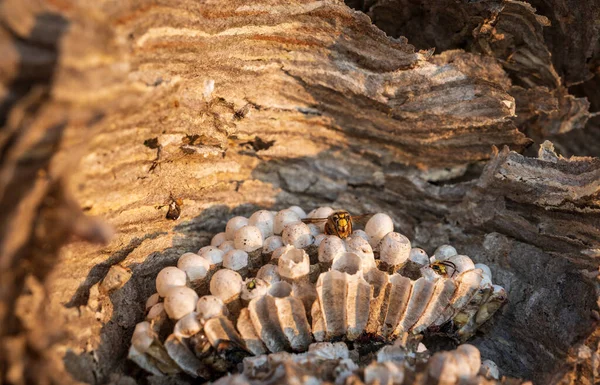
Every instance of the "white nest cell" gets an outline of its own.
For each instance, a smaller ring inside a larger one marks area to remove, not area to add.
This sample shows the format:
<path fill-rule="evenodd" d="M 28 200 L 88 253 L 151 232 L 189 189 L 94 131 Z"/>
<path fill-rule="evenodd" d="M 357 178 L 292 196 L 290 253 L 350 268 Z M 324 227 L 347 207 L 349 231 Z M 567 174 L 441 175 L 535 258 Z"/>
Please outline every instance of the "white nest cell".
<path fill-rule="evenodd" d="M 307 217 L 307 215 L 306 213 L 301 207 L 297 206 L 292 206 L 288 208 L 288 209 L 293 211 L 297 213 L 300 218 L 303 219 Z"/>
<path fill-rule="evenodd" d="M 312 244 L 314 239 L 307 224 L 300 222 L 293 222 L 286 225 L 283 230 L 282 235 L 282 240 L 285 245 L 291 245 L 299 249 L 305 248 Z"/>
<path fill-rule="evenodd" d="M 263 247 L 263 236 L 261 231 L 258 227 L 249 225 L 240 228 L 235 232 L 234 239 L 234 245 L 236 249 L 242 250 L 246 252 L 252 252 Z"/>
<path fill-rule="evenodd" d="M 266 294 L 270 286 L 269 283 L 259 278 L 249 278 L 243 282 L 241 295 L 241 299 L 247 303 L 253 299 L 260 297 Z"/>
<path fill-rule="evenodd" d="M 281 276 L 279 275 L 279 271 L 278 266 L 271 264 L 266 264 L 259 269 L 256 275 L 257 278 L 261 279 L 270 284 L 272 284 L 281 281 Z"/>
<path fill-rule="evenodd" d="M 362 261 L 363 266 L 363 270 L 367 270 L 371 268 L 375 268 L 376 266 L 373 250 L 369 243 L 366 240 L 359 236 L 354 237 L 346 238 L 346 248 L 349 253 L 354 253 L 360 257 Z"/>
<path fill-rule="evenodd" d="M 221 264 L 223 260 L 223 257 L 226 251 L 222 250 L 221 248 L 226 242 L 225 242 L 218 248 L 211 246 L 207 246 L 203 247 L 199 250 L 197 254 L 205 259 L 209 261 L 210 265 Z"/>
<path fill-rule="evenodd" d="M 363 261 L 361 257 L 355 253 L 350 252 L 346 252 L 336 258 L 333 262 L 332 266 L 332 270 L 339 271 L 351 275 L 355 274 L 362 270 L 363 265 Z"/>
<path fill-rule="evenodd" d="M 308 218 L 327 218 L 334 213 L 334 210 L 330 207 L 320 207 L 315 210 L 309 214 Z M 324 220 L 323 222 L 317 225 L 318 226 L 320 231 L 324 232 L 325 223 L 326 223 Z"/>
<path fill-rule="evenodd" d="M 202 297 L 197 301 L 196 306 L 196 312 L 201 320 L 206 320 L 228 314 L 228 311 L 223 301 L 219 298 L 213 295 L 207 295 Z"/>
<path fill-rule="evenodd" d="M 234 243 L 233 240 L 228 240 L 224 242 L 217 248 L 220 250 L 224 253 L 225 253 L 231 250 L 235 249 Z"/>
<path fill-rule="evenodd" d="M 146 317 L 147 320 L 152 320 L 158 317 L 164 312 L 165 312 L 164 303 L 160 302 L 162 303 L 157 303 L 150 308 Z"/>
<path fill-rule="evenodd" d="M 296 248 L 292 246 L 286 246 L 278 261 L 278 270 L 281 277 L 290 280 L 296 280 L 308 276 L 310 269 L 309 255 L 304 250 Z"/>
<path fill-rule="evenodd" d="M 411 245 L 409 239 L 404 235 L 394 232 L 390 232 L 382 238 L 379 244 L 381 261 L 393 266 L 398 266 L 404 264 L 409 258 L 411 251 Z"/>
<path fill-rule="evenodd" d="M 168 290 L 172 287 L 184 286 L 186 283 L 187 277 L 185 272 L 176 267 L 170 266 L 162 269 L 158 274 L 156 280 L 156 287 L 158 294 L 162 297 L 166 297 Z"/>
<path fill-rule="evenodd" d="M 158 303 L 159 303 L 160 299 L 160 295 L 157 293 L 155 293 L 149 297 L 146 302 L 145 309 L 147 310 L 149 309 Z"/>
<path fill-rule="evenodd" d="M 294 211 L 290 209 L 287 209 L 280 211 L 275 215 L 274 222 L 274 234 L 281 235 L 285 226 L 291 223 L 301 221 L 300 215 Z"/>
<path fill-rule="evenodd" d="M 221 233 L 217 233 L 211 240 L 211 242 L 210 246 L 217 247 L 218 247 L 224 242 L 227 240 L 226 233 L 224 232 L 219 232 Z"/>
<path fill-rule="evenodd" d="M 328 235 L 321 242 L 318 249 L 318 256 L 319 262 L 326 263 L 331 263 L 334 259 L 347 251 L 345 242 L 337 236 L 332 235 Z"/>
<path fill-rule="evenodd" d="M 198 314 L 196 312 L 192 312 L 179 319 L 175 325 L 173 332 L 174 335 L 179 338 L 189 338 L 194 335 L 198 333 L 202 330 L 202 326 L 198 318 Z"/>
<path fill-rule="evenodd" d="M 131 341 L 133 347 L 140 352 L 144 352 L 148 350 L 154 340 L 153 335 L 151 324 L 146 321 L 136 324 Z"/>
<path fill-rule="evenodd" d="M 249 258 L 248 253 L 242 250 L 235 249 L 230 251 L 226 253 L 223 259 L 223 267 L 230 269 L 234 271 L 238 271 L 247 267 Z"/>
<path fill-rule="evenodd" d="M 313 245 L 316 247 L 319 247 L 321 243 L 327 236 L 326 234 L 321 233 L 315 236 L 314 237 Z"/>
<path fill-rule="evenodd" d="M 323 234 L 318 225 L 317 225 L 313 223 L 308 224 L 308 225 L 311 235 L 313 235 L 313 237 Z"/>
<path fill-rule="evenodd" d="M 422 266 L 428 265 L 430 263 L 430 259 L 426 252 L 423 249 L 419 248 L 412 248 L 410 251 L 409 256 L 409 260 L 413 262 Z"/>
<path fill-rule="evenodd" d="M 333 214 L 334 210 L 330 207 L 324 206 L 326 207 L 320 207 L 316 209 L 311 212 L 311 215 L 308 216 L 311 218 L 326 218 Z"/>
<path fill-rule="evenodd" d="M 283 246 L 284 246 L 284 244 L 281 236 L 275 235 L 269 237 L 264 240 L 262 252 L 265 254 L 270 254 L 275 250 Z"/>
<path fill-rule="evenodd" d="M 449 259 L 449 258 L 458 254 L 456 249 L 453 246 L 449 245 L 440 245 L 434 252 L 433 256 L 436 261 L 441 261 Z"/>
<path fill-rule="evenodd" d="M 263 210 L 259 210 L 251 215 L 247 223 L 251 226 L 255 226 L 260 229 L 264 240 L 274 234 L 274 216 L 271 211 Z"/>
<path fill-rule="evenodd" d="M 351 235 L 353 237 L 360 237 L 366 240 L 367 241 L 369 241 L 369 237 L 365 231 L 363 230 L 357 229 L 359 230 L 354 230 Z"/>
<path fill-rule="evenodd" d="M 474 265 L 474 268 L 479 269 L 481 269 L 484 275 L 487 275 L 490 279 L 492 276 L 492 274 L 490 269 L 487 265 L 478 263 Z"/>
<path fill-rule="evenodd" d="M 382 213 L 377 213 L 369 219 L 365 227 L 365 231 L 369 238 L 369 242 L 372 247 L 376 248 L 383 237 L 394 230 L 394 226 L 391 217 L 386 214 Z"/>
<path fill-rule="evenodd" d="M 234 236 L 237 230 L 244 226 L 247 226 L 249 222 L 247 218 L 241 216 L 237 216 L 232 218 L 227 222 L 225 231 L 227 240 L 234 240 Z"/>
<path fill-rule="evenodd" d="M 201 256 L 194 253 L 184 253 L 179 259 L 177 265 L 178 268 L 186 273 L 190 281 L 195 281 L 203 278 L 207 276 L 209 269 L 210 271 L 211 262 Z"/>
<path fill-rule="evenodd" d="M 239 273 L 228 269 L 220 269 L 212 277 L 210 283 L 210 290 L 211 294 L 221 299 L 224 303 L 228 303 L 232 299 L 238 297 L 241 291 L 241 287 L 243 280 Z"/>
<path fill-rule="evenodd" d="M 194 290 L 185 286 L 180 286 L 178 287 L 173 287 L 169 288 L 166 294 L 164 302 L 164 308 L 169 318 L 177 320 L 194 311 L 198 300 L 198 296 Z"/>

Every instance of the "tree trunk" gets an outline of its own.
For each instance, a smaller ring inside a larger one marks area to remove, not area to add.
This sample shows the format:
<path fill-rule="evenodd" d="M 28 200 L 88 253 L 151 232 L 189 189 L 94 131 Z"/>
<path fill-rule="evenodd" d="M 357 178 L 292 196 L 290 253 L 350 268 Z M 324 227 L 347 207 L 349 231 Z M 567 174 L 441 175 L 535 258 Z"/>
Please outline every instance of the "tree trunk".
<path fill-rule="evenodd" d="M 234 215 L 247 215 L 257 208 L 280 209 L 294 204 L 309 209 L 323 205 L 348 209 L 351 213 L 387 212 L 414 244 L 430 252 L 444 242 L 492 268 L 495 279 L 509 291 L 509 303 L 472 342 L 507 375 L 532 380 L 538 385 L 598 382 L 598 258 L 600 254 L 600 159 L 576 155 L 600 155 L 597 87 L 600 71 L 600 31 L 592 25 L 600 16 L 599 2 L 536 0 L 529 3 L 508 0 L 475 2 L 442 0 L 300 1 L 97 1 L 5 0 L 0 6 L 1 75 L 0 190 L 0 383 L 141 383 L 146 375 L 125 359 L 133 328 L 143 317 L 145 299 L 154 292 L 154 275 L 185 252 L 200 249 Z M 96 286 L 116 264 L 132 269 L 132 276 L 122 288 L 105 293 Z"/>

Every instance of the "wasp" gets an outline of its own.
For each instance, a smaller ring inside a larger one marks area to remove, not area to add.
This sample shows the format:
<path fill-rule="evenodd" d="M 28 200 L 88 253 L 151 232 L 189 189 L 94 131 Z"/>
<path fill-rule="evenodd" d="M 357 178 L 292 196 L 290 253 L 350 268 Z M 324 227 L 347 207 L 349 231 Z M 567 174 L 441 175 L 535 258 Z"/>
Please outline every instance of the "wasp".
<path fill-rule="evenodd" d="M 453 277 L 456 272 L 456 266 L 453 262 L 449 261 L 437 261 L 432 263 L 428 266 L 435 272 L 440 275 L 444 277 L 448 277 L 448 267 L 452 268 L 452 273 L 450 277 L 451 278 Z"/>
<path fill-rule="evenodd" d="M 371 214 L 367 214 L 355 216 L 351 216 L 349 212 L 345 210 L 339 210 L 334 212 L 326 218 L 306 218 L 302 220 L 305 223 L 321 224 L 325 222 L 324 233 L 328 235 L 335 235 L 342 239 L 346 238 L 353 232 L 353 223 L 364 222 L 373 215 Z"/>

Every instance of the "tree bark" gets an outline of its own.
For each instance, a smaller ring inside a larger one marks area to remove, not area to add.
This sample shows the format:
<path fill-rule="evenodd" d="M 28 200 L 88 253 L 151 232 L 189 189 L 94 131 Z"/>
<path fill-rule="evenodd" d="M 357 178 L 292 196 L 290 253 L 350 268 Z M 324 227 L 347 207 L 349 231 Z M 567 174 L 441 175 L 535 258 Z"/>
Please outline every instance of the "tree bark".
<path fill-rule="evenodd" d="M 558 1 L 534 2 L 540 9 L 519 1 L 454 2 L 396 1 L 257 1 L 100 1 L 92 4 L 82 1 L 6 0 L 1 6 L 2 130 L 0 134 L 0 383 L 64 383 L 69 380 L 98 384 L 142 382 L 145 374 L 124 359 L 134 325 L 142 319 L 145 299 L 154 292 L 154 276 L 163 266 L 172 265 L 182 253 L 199 249 L 234 215 L 247 215 L 259 207 L 278 209 L 297 204 L 309 210 L 322 204 L 346 209 L 353 213 L 388 212 L 401 232 L 429 252 L 442 243 L 456 244 L 459 251 L 491 266 L 495 279 L 509 291 L 509 303 L 472 342 L 509 376 L 533 380 L 535 384 L 598 382 L 598 258 L 600 254 L 600 159 L 565 155 L 600 155 L 595 114 L 600 99 L 593 84 L 600 70 L 598 30 L 582 25 L 600 14 L 597 2 L 569 4 L 567 23 L 580 23 L 582 28 L 565 29 Z M 107 293 L 97 287 L 116 264 L 132 269 L 132 277 L 118 290 Z"/>

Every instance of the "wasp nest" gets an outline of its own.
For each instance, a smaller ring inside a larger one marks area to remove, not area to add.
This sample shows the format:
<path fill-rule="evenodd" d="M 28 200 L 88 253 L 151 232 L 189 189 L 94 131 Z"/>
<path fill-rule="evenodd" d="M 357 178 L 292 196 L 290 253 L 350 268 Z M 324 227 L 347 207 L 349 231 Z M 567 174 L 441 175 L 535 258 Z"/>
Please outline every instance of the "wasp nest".
<path fill-rule="evenodd" d="M 496 365 L 490 360 L 482 362 L 478 349 L 471 345 L 460 345 L 456 350 L 437 353 L 430 357 L 430 353 L 424 349 L 419 349 L 415 352 L 400 346 L 387 346 L 379 350 L 372 361 L 361 368 L 356 362 L 361 360 L 355 355 L 356 351 L 349 350 L 346 344 L 342 342 L 332 343 L 311 343 L 307 352 L 295 354 L 283 352 L 257 356 L 244 360 L 241 374 L 223 377 L 214 384 L 221 385 L 234 385 L 272 383 L 323 384 L 383 385 L 422 384 L 498 384 L 499 374 Z"/>
<path fill-rule="evenodd" d="M 148 298 L 146 320 L 138 324 L 133 334 L 129 357 L 147 371 L 157 375 L 184 372 L 191 376 L 212 379 L 239 369 L 238 364 L 244 362 L 244 375 L 249 379 L 248 367 L 265 361 L 271 365 L 275 357 L 299 357 L 291 361 L 313 360 L 323 351 L 357 352 L 354 361 L 342 353 L 340 367 L 331 368 L 335 373 L 362 374 L 361 381 L 368 383 L 402 383 L 405 367 L 418 368 L 415 362 L 397 364 L 385 350 L 379 351 L 378 362 L 359 369 L 360 358 L 371 353 L 378 347 L 395 343 L 403 358 L 420 356 L 415 342 L 423 332 L 441 334 L 462 342 L 466 340 L 503 305 L 507 297 L 503 288 L 493 284 L 490 269 L 485 265 L 477 264 L 448 245 L 440 246 L 430 258 L 424 250 L 412 247 L 405 235 L 394 232 L 392 218 L 382 213 L 369 216 L 352 217 L 346 212 L 323 207 L 307 214 L 297 206 L 277 212 L 261 210 L 248 217 L 234 217 L 228 221 L 225 231 L 214 236 L 211 245 L 181 256 L 176 267 L 166 267 L 156 277 L 157 293 Z M 455 352 L 435 354 L 424 369 L 429 377 L 446 378 L 439 383 L 453 384 L 469 376 L 476 376 L 480 366 L 479 351 L 470 345 L 461 345 Z M 361 221 L 365 221 L 364 231 L 353 228 Z M 493 378 L 495 369 L 490 363 L 487 372 Z"/>

